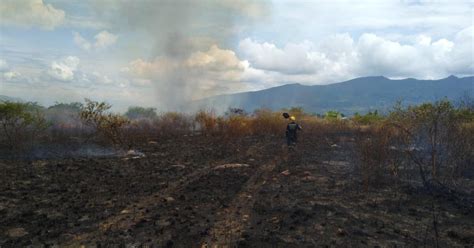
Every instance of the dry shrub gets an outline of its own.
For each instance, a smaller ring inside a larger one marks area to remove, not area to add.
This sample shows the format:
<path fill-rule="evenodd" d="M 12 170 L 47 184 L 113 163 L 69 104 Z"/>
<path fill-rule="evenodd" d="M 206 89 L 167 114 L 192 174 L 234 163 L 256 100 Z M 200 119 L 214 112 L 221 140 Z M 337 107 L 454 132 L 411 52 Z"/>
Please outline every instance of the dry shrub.
<path fill-rule="evenodd" d="M 282 118 L 281 113 L 279 112 L 274 112 L 270 110 L 266 109 L 261 109 L 254 111 L 252 120 L 250 124 L 250 129 L 253 135 L 276 135 L 284 133 L 286 126 L 286 120 Z"/>
<path fill-rule="evenodd" d="M 438 181 L 446 179 L 444 172 L 455 170 L 468 159 L 472 153 L 464 148 L 472 142 L 472 137 L 469 137 L 469 123 L 474 121 L 474 113 L 471 109 L 455 108 L 447 99 L 433 103 L 428 103 L 416 106 L 411 106 L 404 108 L 398 106 L 391 114 L 389 119 L 393 126 L 397 127 L 407 138 L 405 142 L 406 147 L 411 148 L 407 150 L 408 155 L 419 168 L 421 178 L 424 184 L 427 185 L 427 181 L 432 180 Z"/>
<path fill-rule="evenodd" d="M 465 176 L 472 178 L 474 178 L 474 172 L 472 167 L 474 164 L 474 121 L 461 124 L 458 128 L 452 131 L 447 143 L 447 146 L 449 161 L 447 177 L 452 179 L 459 178 Z"/>
<path fill-rule="evenodd" d="M 249 117 L 242 115 L 233 115 L 226 118 L 220 118 L 219 121 L 219 126 L 223 134 L 224 135 L 229 138 L 234 138 L 246 136 L 251 134 L 252 132 L 251 127 L 252 119 Z"/>
<path fill-rule="evenodd" d="M 86 104 L 81 107 L 80 117 L 84 124 L 94 129 L 100 136 L 114 145 L 119 146 L 125 146 L 125 134 L 124 130 L 126 126 L 130 123 L 128 119 L 120 115 L 109 112 L 111 105 L 104 102 L 99 102 L 86 99 Z"/>
<path fill-rule="evenodd" d="M 193 125 L 191 117 L 185 114 L 176 112 L 168 112 L 158 117 L 158 120 L 154 123 L 159 136 L 164 137 L 181 136 L 190 133 L 192 129 Z"/>
<path fill-rule="evenodd" d="M 303 133 L 306 139 L 310 139 L 314 142 L 318 142 L 320 146 L 321 145 L 329 146 L 337 143 L 341 143 L 352 142 L 353 134 L 356 130 L 356 129 L 349 121 L 345 120 L 331 119 L 333 120 L 324 119 L 313 116 L 303 118 L 301 122 L 303 129 Z"/>
<path fill-rule="evenodd" d="M 358 151 L 360 162 L 360 171 L 364 185 L 368 189 L 369 185 L 379 185 L 389 179 L 398 179 L 399 173 L 399 168 L 401 165 L 400 154 L 397 148 L 400 138 L 400 132 L 392 126 L 385 123 L 380 123 L 369 127 L 365 127 L 364 130 L 361 130 L 356 141 L 356 148 Z"/>
<path fill-rule="evenodd" d="M 325 119 L 323 123 L 324 123 L 326 132 L 332 134 L 346 134 L 353 131 L 354 130 L 354 126 L 349 122 L 351 121 L 338 119 L 328 120 Z"/>
<path fill-rule="evenodd" d="M 157 133 L 157 129 L 153 119 L 142 118 L 140 119 L 131 120 L 129 124 L 123 130 L 126 142 L 128 144 L 131 146 L 147 142 L 155 138 Z"/>
<path fill-rule="evenodd" d="M 198 126 L 196 127 L 202 134 L 207 135 L 212 134 L 216 132 L 218 126 L 217 119 L 216 115 L 214 111 L 209 111 L 201 110 L 196 113 L 194 120 Z"/>
<path fill-rule="evenodd" d="M 321 119 L 317 117 L 313 116 L 306 116 L 299 121 L 299 123 L 303 128 L 305 133 L 307 134 L 318 135 L 322 133 L 326 127 L 326 126 L 325 122 Z"/>
<path fill-rule="evenodd" d="M 361 165 L 362 177 L 367 185 L 375 181 L 371 179 L 386 179 L 385 175 L 394 175 L 399 176 L 403 171 L 408 178 L 417 171 L 422 183 L 426 186 L 432 188 L 432 180 L 439 184 L 451 183 L 455 185 L 457 180 L 463 173 L 472 174 L 474 133 L 474 113 L 470 110 L 455 107 L 447 100 L 407 107 L 396 106 L 387 119 L 365 127 L 360 133 L 357 144 Z M 399 170 L 401 165 L 404 170 Z"/>

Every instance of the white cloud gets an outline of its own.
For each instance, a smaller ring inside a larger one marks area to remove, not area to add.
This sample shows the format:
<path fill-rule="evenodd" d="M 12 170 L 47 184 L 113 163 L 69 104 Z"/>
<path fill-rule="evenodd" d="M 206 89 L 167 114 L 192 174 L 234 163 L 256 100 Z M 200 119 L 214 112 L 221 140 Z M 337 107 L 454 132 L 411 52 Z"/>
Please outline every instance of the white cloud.
<path fill-rule="evenodd" d="M 99 33 L 94 37 L 95 39 L 94 47 L 98 49 L 106 48 L 107 47 L 114 44 L 116 42 L 117 38 L 117 36 L 104 30 Z"/>
<path fill-rule="evenodd" d="M 80 62 L 80 59 L 74 56 L 69 56 L 59 61 L 53 61 L 51 65 L 51 67 L 48 72 L 49 75 L 54 78 L 63 81 L 70 81 L 74 79 L 74 74 Z"/>
<path fill-rule="evenodd" d="M 53 29 L 63 23 L 65 18 L 65 11 L 56 8 L 50 4 L 46 4 L 41 0 L 3 0 L 0 6 L 0 23 L 8 25 L 15 25 L 29 27 L 34 26 L 38 26 L 45 29 Z"/>
<path fill-rule="evenodd" d="M 74 40 L 75 44 L 81 48 L 82 49 L 88 51 L 92 49 L 90 48 L 93 48 L 97 50 L 104 49 L 116 43 L 118 36 L 111 33 L 105 30 L 100 32 L 94 36 L 95 41 L 96 42 L 92 43 L 86 39 L 80 34 L 77 32 L 73 32 Z"/>
<path fill-rule="evenodd" d="M 420 66 L 426 63 L 425 59 L 427 58 L 420 55 L 415 47 L 411 45 L 403 45 L 394 41 L 387 40 L 374 34 L 363 34 L 359 39 L 357 47 L 354 47 L 358 57 L 360 65 L 359 72 L 370 74 L 400 77 L 417 73 L 421 70 Z"/>
<path fill-rule="evenodd" d="M 297 44 L 289 43 L 282 48 L 279 48 L 275 45 L 267 42 L 259 43 L 248 38 L 240 42 L 239 49 L 243 54 L 243 56 L 249 60 L 255 68 L 272 71 L 277 71 L 289 74 L 306 74 L 313 73 L 319 69 L 320 60 L 321 55 L 315 52 L 310 52 L 312 49 L 312 44 L 309 42 L 305 42 Z"/>
<path fill-rule="evenodd" d="M 410 77 L 426 79 L 440 78 L 453 74 L 462 76 L 474 74 L 473 28 L 469 27 L 457 33 L 453 40 L 442 38 L 436 40 L 425 34 L 421 34 L 410 42 L 401 42 L 370 33 L 364 33 L 355 41 L 349 34 L 339 34 L 330 36 L 322 40 L 317 44 L 307 41 L 300 43 L 288 43 L 281 48 L 274 44 L 266 42 L 258 42 L 248 38 L 241 41 L 239 45 L 239 50 L 243 59 L 248 59 L 249 65 L 246 70 L 246 77 L 253 81 L 259 81 L 272 82 L 276 84 L 295 82 L 310 84 L 330 83 L 363 76 L 381 75 L 394 78 L 401 78 Z"/>
<path fill-rule="evenodd" d="M 449 64 L 447 65 L 450 71 L 454 74 L 461 74 L 472 75 L 474 71 L 474 25 L 464 29 L 457 33 L 454 39 L 454 44 L 450 53 L 449 52 L 450 57 Z"/>

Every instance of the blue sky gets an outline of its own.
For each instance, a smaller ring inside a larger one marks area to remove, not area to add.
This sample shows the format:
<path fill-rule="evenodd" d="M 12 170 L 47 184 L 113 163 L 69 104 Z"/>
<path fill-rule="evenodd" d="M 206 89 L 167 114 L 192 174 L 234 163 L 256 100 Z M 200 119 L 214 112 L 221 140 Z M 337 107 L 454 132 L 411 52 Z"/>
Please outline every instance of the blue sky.
<path fill-rule="evenodd" d="M 85 97 L 111 102 L 120 111 L 131 105 L 153 106 L 163 110 L 173 109 L 185 101 L 220 94 L 262 89 L 288 83 L 327 84 L 364 76 L 382 75 L 393 78 L 439 79 L 450 75 L 465 76 L 474 75 L 474 4 L 470 1 L 394 1 L 390 0 L 356 1 L 329 0 L 315 1 L 188 0 L 137 0 L 90 0 L 78 1 L 56 0 L 3 0 L 0 9 L 0 94 L 39 102 L 46 105 L 56 102 L 82 101 Z"/>

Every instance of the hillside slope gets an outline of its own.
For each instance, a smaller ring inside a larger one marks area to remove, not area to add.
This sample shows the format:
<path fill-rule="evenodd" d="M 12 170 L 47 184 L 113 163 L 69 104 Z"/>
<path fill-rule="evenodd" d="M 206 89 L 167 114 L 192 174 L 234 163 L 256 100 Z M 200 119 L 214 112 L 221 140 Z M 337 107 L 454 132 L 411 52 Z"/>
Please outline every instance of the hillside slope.
<path fill-rule="evenodd" d="M 474 76 L 461 78 L 453 76 L 438 80 L 421 80 L 413 79 L 393 80 L 379 76 L 358 78 L 344 82 L 326 85 L 316 85 L 310 86 L 298 84 L 290 84 L 258 91 L 216 96 L 193 102 L 193 108 L 213 108 L 219 111 L 224 111 L 223 107 L 238 107 L 251 111 L 262 107 L 276 110 L 293 106 L 299 106 L 310 112 L 319 113 L 331 110 L 337 110 L 350 115 L 355 112 L 366 112 L 374 109 L 382 110 L 390 109 L 398 100 L 405 104 L 417 104 L 447 98 L 451 100 L 457 100 L 464 95 L 474 93 Z"/>

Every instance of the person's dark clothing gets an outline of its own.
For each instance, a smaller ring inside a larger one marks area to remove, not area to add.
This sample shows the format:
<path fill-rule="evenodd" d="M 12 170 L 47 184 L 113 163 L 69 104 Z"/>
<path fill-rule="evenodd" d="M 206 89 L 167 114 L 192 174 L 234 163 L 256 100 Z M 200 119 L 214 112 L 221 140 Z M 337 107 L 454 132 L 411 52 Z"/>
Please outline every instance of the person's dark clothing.
<path fill-rule="evenodd" d="M 297 132 L 298 130 L 302 130 L 301 126 L 296 123 L 293 121 L 287 125 L 286 134 L 287 142 L 288 146 L 289 146 L 296 143 L 297 141 Z"/>

